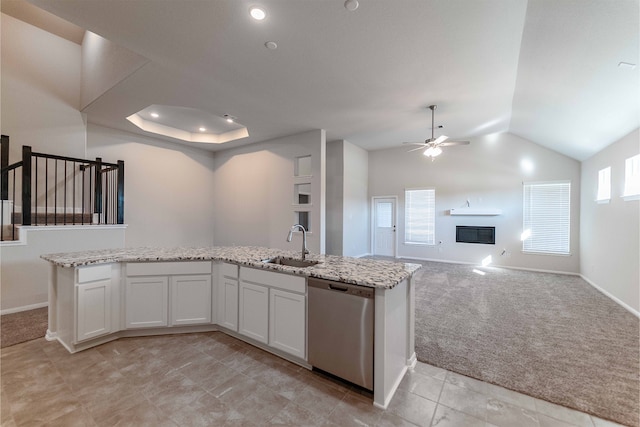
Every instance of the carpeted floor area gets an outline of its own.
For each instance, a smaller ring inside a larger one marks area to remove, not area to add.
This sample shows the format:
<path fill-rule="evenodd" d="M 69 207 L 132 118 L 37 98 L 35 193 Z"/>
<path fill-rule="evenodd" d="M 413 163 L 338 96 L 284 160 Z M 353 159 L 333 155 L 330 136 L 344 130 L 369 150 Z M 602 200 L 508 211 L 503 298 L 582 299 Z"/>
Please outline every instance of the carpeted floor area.
<path fill-rule="evenodd" d="M 13 345 L 45 336 L 48 325 L 48 307 L 40 308 L 16 313 L 0 315 L 0 348 L 8 347 Z"/>
<path fill-rule="evenodd" d="M 640 320 L 576 276 L 493 268 L 482 268 L 486 275 L 476 273 L 473 266 L 430 262 L 424 262 L 424 268 L 415 275 L 416 303 L 416 350 L 418 360 L 568 407 L 631 426 L 638 426 L 640 417 Z"/>

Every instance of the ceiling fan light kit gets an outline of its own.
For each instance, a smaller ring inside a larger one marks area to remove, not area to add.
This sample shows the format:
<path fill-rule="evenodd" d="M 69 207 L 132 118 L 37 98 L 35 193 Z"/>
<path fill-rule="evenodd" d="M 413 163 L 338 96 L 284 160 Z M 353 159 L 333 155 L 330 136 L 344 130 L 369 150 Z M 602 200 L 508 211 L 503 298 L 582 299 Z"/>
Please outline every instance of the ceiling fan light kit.
<path fill-rule="evenodd" d="M 423 142 L 407 142 L 403 144 L 418 145 L 419 147 L 415 149 L 409 150 L 409 152 L 419 150 L 426 147 L 425 151 L 423 153 L 426 157 L 430 157 L 432 161 L 443 152 L 441 147 L 457 145 L 468 145 L 470 141 L 448 141 L 448 136 L 442 135 L 436 138 L 434 134 L 435 127 L 434 112 L 438 105 L 431 105 L 428 107 L 431 111 L 432 118 L 431 137 Z M 442 126 L 438 126 L 440 129 Z"/>

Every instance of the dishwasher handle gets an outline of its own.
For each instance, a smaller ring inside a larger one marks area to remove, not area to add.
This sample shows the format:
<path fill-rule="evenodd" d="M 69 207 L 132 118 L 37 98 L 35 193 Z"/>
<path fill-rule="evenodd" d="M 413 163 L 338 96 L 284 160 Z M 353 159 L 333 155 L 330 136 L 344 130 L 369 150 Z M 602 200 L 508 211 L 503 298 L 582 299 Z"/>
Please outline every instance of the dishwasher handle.
<path fill-rule="evenodd" d="M 308 278 L 308 286 L 311 288 L 315 288 L 326 291 L 340 292 L 345 295 L 351 295 L 364 298 L 374 298 L 375 292 L 374 288 L 365 286 L 350 284 L 323 279 L 315 278 Z"/>

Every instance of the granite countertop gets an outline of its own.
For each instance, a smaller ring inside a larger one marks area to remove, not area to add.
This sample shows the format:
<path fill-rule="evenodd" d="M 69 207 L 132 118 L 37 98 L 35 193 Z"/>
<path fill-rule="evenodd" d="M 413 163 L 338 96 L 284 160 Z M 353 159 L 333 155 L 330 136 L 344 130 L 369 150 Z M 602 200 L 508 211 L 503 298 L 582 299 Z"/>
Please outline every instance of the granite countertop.
<path fill-rule="evenodd" d="M 421 265 L 417 264 L 328 255 L 312 254 L 307 255 L 307 259 L 320 262 L 314 266 L 302 268 L 262 262 L 263 260 L 279 256 L 290 258 L 300 259 L 300 252 L 258 247 L 239 247 L 235 247 L 171 248 L 128 248 L 67 253 L 45 254 L 40 257 L 58 266 L 67 268 L 90 265 L 118 262 L 146 262 L 179 261 L 223 261 L 245 266 L 305 276 L 314 277 L 371 287 L 390 289 L 420 269 Z"/>

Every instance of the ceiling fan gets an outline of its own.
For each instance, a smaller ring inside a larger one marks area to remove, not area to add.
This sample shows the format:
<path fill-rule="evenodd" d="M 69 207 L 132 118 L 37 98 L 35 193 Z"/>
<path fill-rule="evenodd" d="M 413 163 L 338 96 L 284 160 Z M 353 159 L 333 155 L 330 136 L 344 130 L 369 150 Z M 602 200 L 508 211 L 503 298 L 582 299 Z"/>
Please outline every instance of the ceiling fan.
<path fill-rule="evenodd" d="M 406 142 L 402 144 L 415 145 L 419 145 L 419 147 L 408 151 L 411 152 L 425 148 L 424 155 L 433 159 L 442 153 L 442 147 L 458 145 L 467 145 L 471 143 L 468 141 L 450 141 L 446 135 L 442 135 L 436 138 L 434 134 L 435 127 L 434 120 L 434 112 L 438 105 L 431 105 L 428 107 L 431 111 L 432 118 L 431 137 L 423 142 Z"/>

